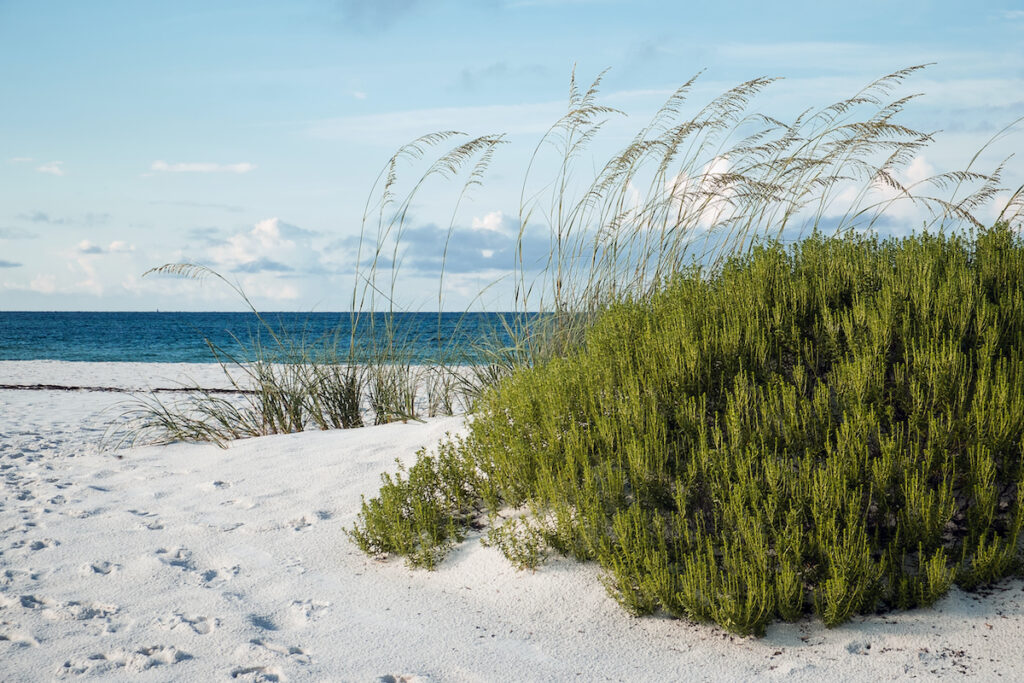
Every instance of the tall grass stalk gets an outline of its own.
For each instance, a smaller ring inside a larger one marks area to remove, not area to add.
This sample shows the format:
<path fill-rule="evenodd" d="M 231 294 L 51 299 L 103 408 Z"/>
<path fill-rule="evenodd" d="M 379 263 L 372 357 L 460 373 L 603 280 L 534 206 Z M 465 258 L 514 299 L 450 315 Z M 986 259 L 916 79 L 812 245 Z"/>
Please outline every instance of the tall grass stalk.
<path fill-rule="evenodd" d="M 776 79 L 756 78 L 726 91 L 688 118 L 682 113 L 696 76 L 677 89 L 631 142 L 605 162 L 587 183 L 587 151 L 610 116 L 620 113 L 597 102 L 600 75 L 584 91 L 572 74 L 567 111 L 538 142 L 524 178 L 519 202 L 515 310 L 551 312 L 551 316 L 533 318 L 540 324 L 519 330 L 523 346 L 533 362 L 556 356 L 580 340 L 592 317 L 613 301 L 642 299 L 683 268 L 699 262 L 711 272 L 731 256 L 748 248 L 756 237 L 784 238 L 818 229 L 830 233 L 875 230 L 896 203 L 912 203 L 928 213 L 925 229 L 937 230 L 963 225 L 983 227 L 975 212 L 997 194 L 1005 162 L 986 174 L 974 169 L 981 149 L 963 171 L 944 172 L 908 185 L 899 180 L 901 172 L 933 139 L 931 134 L 902 125 L 897 118 L 914 96 L 891 97 L 897 86 L 924 66 L 914 66 L 888 74 L 846 99 L 817 110 L 807 110 L 790 122 L 749 111 L 750 103 Z M 523 247 L 527 229 L 537 223 L 549 232 L 552 245 L 544 263 L 528 263 Z M 998 220 L 1019 221 L 1023 196 L 1019 188 L 1007 202 Z"/>

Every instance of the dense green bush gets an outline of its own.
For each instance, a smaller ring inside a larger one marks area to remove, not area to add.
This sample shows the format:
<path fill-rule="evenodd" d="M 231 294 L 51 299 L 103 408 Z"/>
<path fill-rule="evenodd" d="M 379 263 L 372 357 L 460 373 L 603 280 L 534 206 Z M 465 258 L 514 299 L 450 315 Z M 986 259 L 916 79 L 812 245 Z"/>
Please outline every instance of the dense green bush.
<path fill-rule="evenodd" d="M 386 478 L 380 497 L 365 503 L 352 537 L 368 552 L 406 554 L 412 562 L 431 565 L 476 517 L 518 509 L 530 513 L 492 531 L 492 540 L 520 565 L 536 564 L 547 548 L 601 565 L 616 598 L 632 613 L 666 612 L 718 624 L 737 633 L 762 633 L 767 622 L 816 612 L 829 627 L 858 613 L 931 604 L 954 582 L 967 589 L 1017 572 L 1024 505 L 1024 251 L 1019 237 L 1003 223 L 971 237 L 923 235 L 901 240 L 811 237 L 788 248 L 767 242 L 709 274 L 695 269 L 679 274 L 642 300 L 613 305 L 594 322 L 579 350 L 511 375 L 485 394 L 466 441 L 444 445 L 436 457 L 422 458 L 406 475 Z"/>

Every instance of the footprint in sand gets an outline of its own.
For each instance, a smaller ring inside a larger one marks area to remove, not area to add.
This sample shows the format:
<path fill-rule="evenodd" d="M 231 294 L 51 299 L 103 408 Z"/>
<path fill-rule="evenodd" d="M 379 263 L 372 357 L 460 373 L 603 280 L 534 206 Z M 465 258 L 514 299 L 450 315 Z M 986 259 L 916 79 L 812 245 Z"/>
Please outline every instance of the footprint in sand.
<path fill-rule="evenodd" d="M 328 520 L 334 516 L 333 513 L 327 510 L 318 510 L 313 513 L 305 514 L 298 518 L 289 521 L 286 526 L 295 531 L 304 531 L 308 529 L 318 522 Z"/>
<path fill-rule="evenodd" d="M 237 576 L 241 571 L 240 565 L 234 565 L 230 567 L 223 567 L 219 569 L 211 569 L 201 572 L 200 577 L 206 587 L 212 588 L 220 586 Z"/>
<path fill-rule="evenodd" d="M 104 514 L 110 509 L 106 507 L 102 506 L 90 509 L 73 510 L 66 513 L 69 516 L 76 519 L 86 519 Z"/>
<path fill-rule="evenodd" d="M 195 565 L 192 559 L 192 552 L 183 546 L 172 550 L 163 548 L 158 549 L 156 553 L 159 557 L 160 561 L 166 565 L 188 571 L 195 571 Z"/>
<path fill-rule="evenodd" d="M 162 522 L 158 519 L 156 514 L 144 511 L 133 509 L 127 511 L 135 516 L 140 518 L 144 527 L 150 530 L 160 530 L 164 528 Z"/>
<path fill-rule="evenodd" d="M 234 653 L 234 659 L 249 662 L 238 666 L 231 671 L 231 678 L 249 681 L 276 681 L 285 680 L 281 669 L 271 663 L 283 659 L 285 663 L 307 665 L 311 663 L 311 657 L 303 648 L 285 645 L 262 639 L 252 639 L 248 644 L 238 647 Z"/>
<path fill-rule="evenodd" d="M 258 650 L 261 649 L 279 656 L 285 657 L 290 661 L 305 665 L 311 663 L 311 657 L 304 649 L 294 646 L 289 646 L 261 639 L 252 639 L 249 644 Z"/>
<path fill-rule="evenodd" d="M 62 609 L 63 613 L 68 617 L 75 620 L 105 619 L 119 612 L 120 608 L 114 605 L 92 602 L 80 603 L 82 602 L 73 601 L 63 604 Z"/>
<path fill-rule="evenodd" d="M 85 575 L 98 574 L 106 576 L 118 571 L 123 567 L 119 564 L 113 563 L 106 561 L 100 561 L 85 565 L 80 568 L 80 573 Z"/>
<path fill-rule="evenodd" d="M 120 610 L 119 606 L 95 602 L 88 602 L 70 601 L 65 603 L 45 597 L 38 597 L 31 594 L 21 595 L 17 602 L 23 609 L 38 611 L 46 618 L 54 620 L 66 620 L 83 621 L 96 619 L 108 621 L 110 617 L 117 614 Z"/>
<path fill-rule="evenodd" d="M 29 634 L 21 630 L 15 625 L 6 621 L 0 621 L 0 641 L 4 642 L 8 642 L 18 647 L 37 647 L 40 643 Z"/>
<path fill-rule="evenodd" d="M 303 559 L 298 557 L 290 557 L 285 559 L 283 563 L 286 568 L 297 574 L 303 574 L 307 571 L 303 563 Z"/>
<path fill-rule="evenodd" d="M 49 548 L 60 546 L 60 541 L 50 538 L 32 540 L 24 539 L 17 541 L 10 546 L 12 550 L 26 549 L 32 552 L 37 552 Z"/>
<path fill-rule="evenodd" d="M 267 631 L 277 631 L 279 627 L 277 625 L 270 616 L 263 616 L 254 614 L 250 614 L 248 620 L 252 625 L 259 629 Z"/>
<path fill-rule="evenodd" d="M 58 677 L 63 678 L 71 675 L 80 676 L 88 675 L 92 676 L 123 671 L 125 673 L 138 673 L 159 666 L 172 665 L 182 661 L 193 659 L 193 656 L 172 646 L 156 645 L 129 651 L 121 650 L 105 653 L 98 653 L 65 661 L 57 672 Z"/>
<path fill-rule="evenodd" d="M 0 575 L 0 588 L 9 589 L 21 584 L 36 582 L 43 576 L 52 572 L 52 570 L 14 569 L 6 569 Z M 0 605 L 3 605 L 3 595 L 0 593 Z"/>
<path fill-rule="evenodd" d="M 238 667 L 230 671 L 231 678 L 254 683 L 275 683 L 283 680 L 283 675 L 278 667 L 268 666 L 249 666 L 245 667 Z"/>
<path fill-rule="evenodd" d="M 318 619 L 325 613 L 330 605 L 330 603 L 311 600 L 295 600 L 290 603 L 288 610 L 288 626 L 291 628 L 298 628 Z"/>
<path fill-rule="evenodd" d="M 44 609 L 53 602 L 45 598 L 41 599 L 33 595 L 22 595 L 18 602 L 22 608 L 29 609 Z"/>
<path fill-rule="evenodd" d="M 159 560 L 167 566 L 176 568 L 195 576 L 203 587 L 210 588 L 217 588 L 222 586 L 241 572 L 241 567 L 237 565 L 215 569 L 199 570 L 190 550 L 183 547 L 178 547 L 173 549 L 161 548 L 156 551 Z"/>
<path fill-rule="evenodd" d="M 159 620 L 160 625 L 170 630 L 185 628 L 189 629 L 199 635 L 207 635 L 217 628 L 221 623 L 219 619 L 198 615 L 187 615 L 183 613 L 177 612 L 169 616 Z"/>

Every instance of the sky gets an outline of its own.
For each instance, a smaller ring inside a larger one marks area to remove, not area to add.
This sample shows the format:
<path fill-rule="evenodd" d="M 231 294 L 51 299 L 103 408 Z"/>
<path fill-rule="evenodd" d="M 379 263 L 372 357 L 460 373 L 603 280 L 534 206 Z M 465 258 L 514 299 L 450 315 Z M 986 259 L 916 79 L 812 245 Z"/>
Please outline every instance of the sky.
<path fill-rule="evenodd" d="M 760 96 L 753 109 L 785 118 L 845 98 L 884 74 L 915 64 L 933 64 L 910 78 L 897 94 L 922 93 L 906 108 L 903 123 L 937 135 L 907 170 L 943 171 L 965 166 L 996 132 L 1024 115 L 1024 2 L 737 2 L 690 3 L 637 0 L 330 0 L 179 2 L 0 0 L 0 310 L 244 310 L 234 289 L 214 279 L 202 282 L 142 274 L 165 263 L 190 262 L 213 268 L 264 310 L 329 311 L 350 309 L 362 219 L 375 180 L 395 150 L 419 135 L 442 130 L 506 135 L 484 182 L 459 203 L 460 182 L 428 184 L 408 208 L 396 303 L 411 310 L 505 309 L 524 173 L 535 144 L 566 109 L 570 72 L 586 85 L 606 69 L 599 100 L 625 113 L 613 116 L 596 151 L 612 150 L 627 142 L 672 91 L 700 71 L 691 99 L 697 107 L 734 85 L 759 76 L 783 77 Z M 984 151 L 982 162 L 992 165 L 1024 147 L 1021 123 Z M 1024 159 L 1019 155 L 1008 162 L 1003 183 L 1012 190 L 1024 183 Z M 442 280 L 440 252 L 448 226 L 454 231 Z"/>

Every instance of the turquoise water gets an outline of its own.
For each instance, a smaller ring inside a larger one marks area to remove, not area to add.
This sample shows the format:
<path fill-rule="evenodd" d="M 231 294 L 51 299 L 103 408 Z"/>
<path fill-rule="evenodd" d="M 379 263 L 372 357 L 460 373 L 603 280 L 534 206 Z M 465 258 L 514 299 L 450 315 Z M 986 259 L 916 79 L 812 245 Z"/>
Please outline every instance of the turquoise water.
<path fill-rule="evenodd" d="M 253 313 L 185 312 L 0 312 L 0 360 L 126 361 L 131 362 L 212 362 L 215 358 L 205 339 L 234 356 L 251 359 L 254 338 L 272 351 L 276 344 Z M 431 362 L 446 352 L 468 352 L 494 333 L 505 343 L 503 320 L 516 320 L 516 315 L 494 313 L 395 313 L 392 319 L 395 338 L 402 340 L 416 362 Z M 341 355 L 345 356 L 352 338 L 352 320 L 349 313 L 270 313 L 260 314 L 276 331 L 284 330 L 292 340 L 304 339 L 311 345 L 336 344 Z M 356 346 L 369 344 L 373 339 L 372 329 L 382 339 L 386 318 L 378 314 L 371 329 L 369 317 L 364 315 L 356 327 Z"/>

